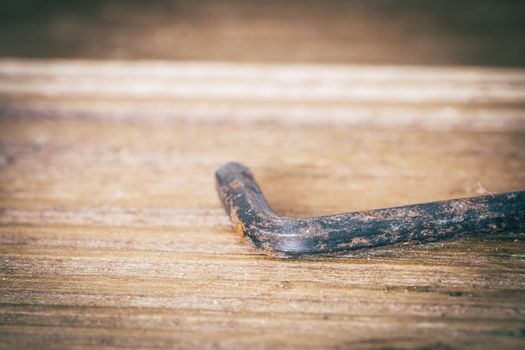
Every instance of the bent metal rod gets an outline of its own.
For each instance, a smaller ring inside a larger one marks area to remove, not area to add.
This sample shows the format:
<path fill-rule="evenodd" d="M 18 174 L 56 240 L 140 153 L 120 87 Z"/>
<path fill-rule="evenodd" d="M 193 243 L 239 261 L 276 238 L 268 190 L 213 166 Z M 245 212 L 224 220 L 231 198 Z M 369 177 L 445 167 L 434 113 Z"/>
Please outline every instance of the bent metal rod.
<path fill-rule="evenodd" d="M 216 173 L 216 183 L 219 196 L 238 233 L 258 248 L 269 254 L 296 257 L 318 254 L 327 254 L 380 246 L 409 241 L 423 242 L 480 233 L 525 229 L 525 191 L 514 192 L 426 203 L 324 216 L 305 218 L 292 218 L 275 215 L 263 195 L 250 170 L 244 165 L 232 162 L 221 166 Z"/>

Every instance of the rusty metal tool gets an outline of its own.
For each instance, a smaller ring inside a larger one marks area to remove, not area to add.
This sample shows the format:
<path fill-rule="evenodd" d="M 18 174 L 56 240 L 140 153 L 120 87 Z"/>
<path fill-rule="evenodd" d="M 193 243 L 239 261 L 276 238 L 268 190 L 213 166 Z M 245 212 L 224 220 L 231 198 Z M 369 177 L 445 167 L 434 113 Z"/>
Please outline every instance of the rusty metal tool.
<path fill-rule="evenodd" d="M 234 162 L 221 166 L 216 173 L 216 182 L 218 194 L 238 233 L 258 248 L 267 253 L 281 256 L 298 257 L 308 255 L 337 253 L 367 247 L 374 247 L 408 241 L 423 242 L 478 233 L 525 229 L 525 191 L 513 192 L 387 208 L 333 215 L 307 218 L 293 218 L 274 215 L 248 167 Z"/>

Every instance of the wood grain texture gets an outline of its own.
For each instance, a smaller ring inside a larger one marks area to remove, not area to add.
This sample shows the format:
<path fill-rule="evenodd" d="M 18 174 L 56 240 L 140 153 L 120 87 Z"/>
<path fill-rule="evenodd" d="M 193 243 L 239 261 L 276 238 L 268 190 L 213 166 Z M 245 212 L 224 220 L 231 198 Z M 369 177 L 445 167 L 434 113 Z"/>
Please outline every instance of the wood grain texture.
<path fill-rule="evenodd" d="M 475 0 L 443 0 L 439 1 L 399 0 L 394 2 L 387 0 L 309 0 L 295 1 L 277 0 L 255 1 L 231 0 L 176 0 L 94 0 L 79 2 L 64 0 L 1 0 L 0 5 L 0 56 L 47 58 L 136 59 L 203 60 L 245 62 L 276 62 L 351 63 L 421 65 L 525 66 L 525 4 L 520 0 L 483 1 Z"/>
<path fill-rule="evenodd" d="M 519 349 L 525 346 L 525 232 L 488 235 L 421 245 L 406 244 L 302 261 L 265 257 L 247 247 L 234 232 L 215 192 L 213 172 L 229 159 L 249 164 L 273 209 L 280 215 L 307 216 L 391 206 L 525 188 L 525 73 L 520 70 L 397 67 L 250 65 L 145 62 L 45 61 L 1 60 L 0 73 L 0 348 L 229 348 L 494 349 Z"/>

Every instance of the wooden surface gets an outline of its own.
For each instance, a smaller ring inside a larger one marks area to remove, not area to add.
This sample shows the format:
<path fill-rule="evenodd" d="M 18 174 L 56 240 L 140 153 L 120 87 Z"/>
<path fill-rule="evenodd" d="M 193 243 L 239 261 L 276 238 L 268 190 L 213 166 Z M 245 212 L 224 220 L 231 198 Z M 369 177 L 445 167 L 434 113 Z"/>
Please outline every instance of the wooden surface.
<path fill-rule="evenodd" d="M 514 190 L 525 189 L 525 71 L 501 69 L 341 66 L 236 65 L 194 63 L 0 60 L 0 66 L 0 348 L 208 348 L 521 349 L 525 347 L 525 232 L 494 234 L 422 245 L 407 244 L 362 251 L 336 257 L 301 260 L 268 258 L 250 249 L 234 232 L 215 192 L 213 172 L 223 162 L 236 159 L 250 166 L 277 214 L 293 216 L 317 215 Z"/>
<path fill-rule="evenodd" d="M 155 0 L 99 0 L 81 1 L 59 0 L 1 0 L 0 5 L 0 57 L 127 59 L 162 59 L 249 62 L 292 62 L 443 65 L 525 66 L 525 3 L 521 0 L 480 1 L 476 0 L 449 0 L 431 1 L 409 0 L 322 0 L 288 1 L 284 0 L 249 1 L 239 0 Z"/>

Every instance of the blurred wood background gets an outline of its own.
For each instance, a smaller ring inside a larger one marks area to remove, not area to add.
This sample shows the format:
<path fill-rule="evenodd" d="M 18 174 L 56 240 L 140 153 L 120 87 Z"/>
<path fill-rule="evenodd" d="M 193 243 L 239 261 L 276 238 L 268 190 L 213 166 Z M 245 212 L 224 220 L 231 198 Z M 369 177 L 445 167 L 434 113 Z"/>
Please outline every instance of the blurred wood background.
<path fill-rule="evenodd" d="M 395 64 L 525 66 L 525 3 L 519 0 L 482 1 L 476 0 L 443 0 L 439 1 L 403 0 L 394 1 L 386 0 L 350 1 L 342 0 L 309 0 L 295 1 L 277 0 L 255 1 L 233 0 L 216 1 L 166 0 L 149 1 L 139 0 L 98 0 L 84 1 L 52 0 L 3 0 L 0 4 L 0 56 L 18 57 L 63 58 L 138 59 L 150 58 L 157 59 L 266 62 L 290 62 Z"/>
<path fill-rule="evenodd" d="M 525 232 L 508 232 L 420 245 L 408 244 L 359 251 L 339 256 L 296 260 L 265 257 L 242 242 L 232 228 L 214 190 L 214 170 L 232 159 L 250 166 L 276 213 L 292 216 L 318 215 L 525 189 L 525 71 L 523 67 L 523 4 L 516 2 L 443 2 L 438 5 L 415 1 L 389 2 L 244 2 L 199 3 L 185 2 L 92 2 L 81 5 L 55 0 L 41 6 L 32 1 L 7 1 L 0 4 L 0 154 L 0 349 L 54 348 L 192 348 L 523 349 L 525 345 Z"/>

